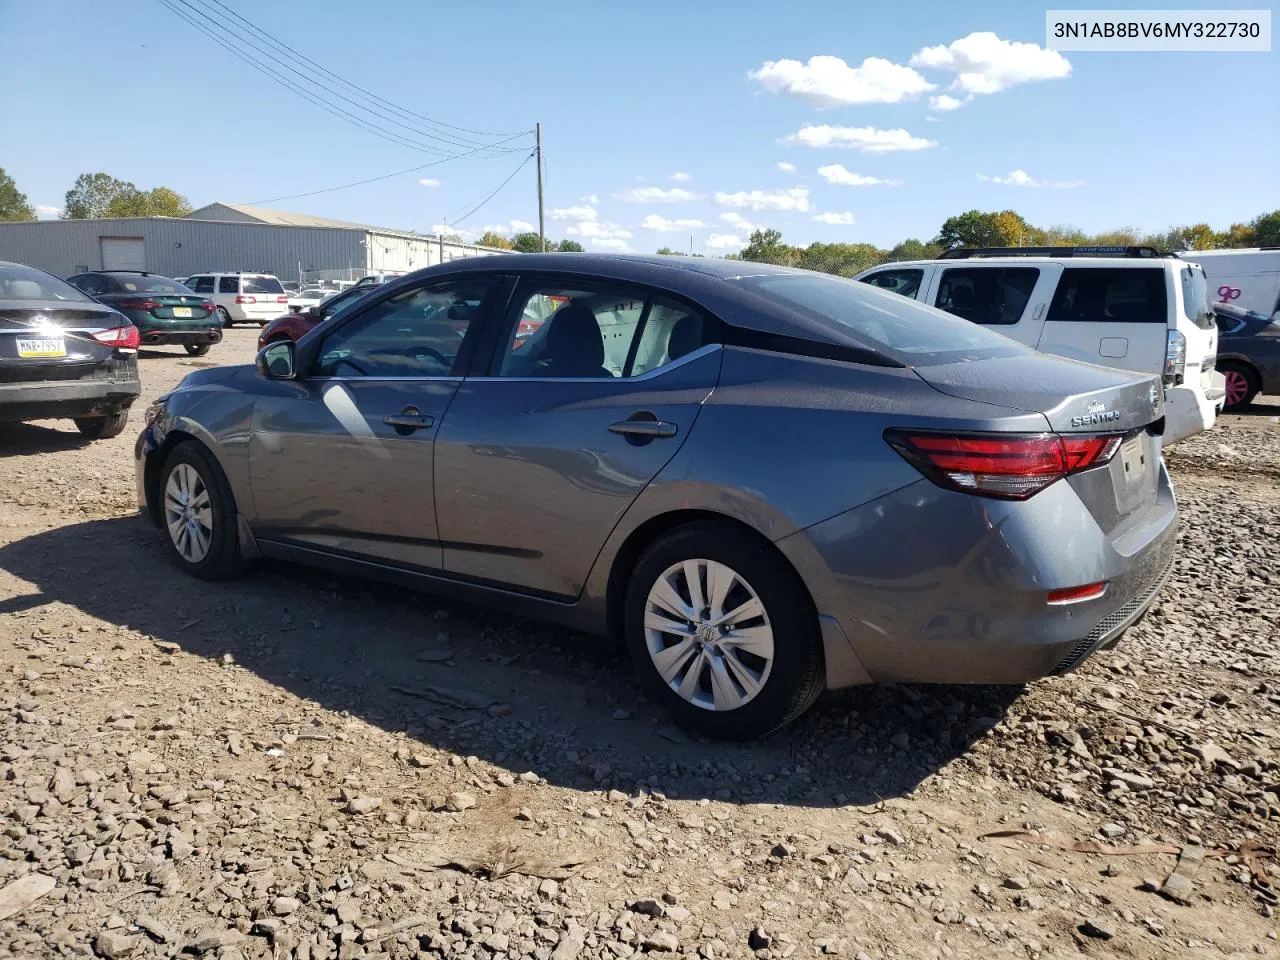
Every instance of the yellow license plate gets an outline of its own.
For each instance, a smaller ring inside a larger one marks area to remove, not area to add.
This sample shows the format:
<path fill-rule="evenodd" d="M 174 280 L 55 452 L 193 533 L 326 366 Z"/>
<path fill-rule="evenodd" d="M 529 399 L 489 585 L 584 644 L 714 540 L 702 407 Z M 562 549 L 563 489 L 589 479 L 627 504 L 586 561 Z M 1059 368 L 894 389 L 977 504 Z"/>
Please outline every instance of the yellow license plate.
<path fill-rule="evenodd" d="M 173 316 L 176 318 L 188 318 L 192 317 L 192 308 L 188 307 L 173 307 Z"/>
<path fill-rule="evenodd" d="M 21 338 L 17 340 L 18 356 L 22 358 L 49 358 L 66 356 L 65 341 L 60 337 L 55 338 Z"/>

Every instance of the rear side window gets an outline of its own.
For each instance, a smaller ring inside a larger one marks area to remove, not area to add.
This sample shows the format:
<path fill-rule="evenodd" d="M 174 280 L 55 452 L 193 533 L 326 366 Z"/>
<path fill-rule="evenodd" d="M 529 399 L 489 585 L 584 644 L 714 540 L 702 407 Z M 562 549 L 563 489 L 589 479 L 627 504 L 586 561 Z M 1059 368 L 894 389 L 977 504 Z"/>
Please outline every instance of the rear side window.
<path fill-rule="evenodd" d="M 281 294 L 285 293 L 283 286 L 276 277 L 243 277 L 243 293 L 250 294 Z"/>
<path fill-rule="evenodd" d="M 208 276 L 202 276 L 189 278 L 188 285 L 193 292 L 200 293 L 210 294 L 214 292 L 214 281 L 212 277 Z"/>
<path fill-rule="evenodd" d="M 1207 279 L 1202 268 L 1183 267 L 1181 271 L 1181 281 L 1183 301 L 1183 311 L 1186 317 L 1202 329 L 1211 329 L 1215 322 L 1209 303 Z"/>
<path fill-rule="evenodd" d="M 1167 303 L 1163 268 L 1081 268 L 1066 267 L 1060 280 L 1047 316 L 1048 322 L 1090 322 L 1167 323 Z"/>
<path fill-rule="evenodd" d="M 224 294 L 237 294 L 240 292 L 239 287 L 240 278 L 235 276 L 225 276 L 218 279 L 218 292 Z"/>
<path fill-rule="evenodd" d="M 987 325 L 1013 325 L 1019 321 L 1039 277 L 1039 268 L 956 268 L 943 270 L 935 305 L 948 312 L 972 322 Z"/>
<path fill-rule="evenodd" d="M 862 282 L 912 298 L 917 296 L 923 277 L 923 269 L 898 269 L 882 271 L 863 278 Z"/>

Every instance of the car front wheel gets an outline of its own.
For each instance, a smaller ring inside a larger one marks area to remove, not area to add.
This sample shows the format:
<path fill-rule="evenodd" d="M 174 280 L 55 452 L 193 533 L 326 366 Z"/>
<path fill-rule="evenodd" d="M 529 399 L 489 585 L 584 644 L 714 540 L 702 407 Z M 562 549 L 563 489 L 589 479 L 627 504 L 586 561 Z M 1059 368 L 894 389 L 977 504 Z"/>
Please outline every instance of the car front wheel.
<path fill-rule="evenodd" d="M 174 448 L 165 462 L 159 484 L 161 522 L 170 554 L 185 571 L 202 579 L 216 580 L 234 576 L 242 567 L 236 524 L 237 513 L 232 492 L 220 467 L 210 453 L 197 441 L 185 441 Z"/>
<path fill-rule="evenodd" d="M 749 533 L 709 521 L 678 528 L 653 543 L 638 560 L 627 594 L 625 612 L 626 640 L 645 688 L 681 725 L 697 733 L 725 739 L 752 740 L 792 721 L 811 705 L 824 688 L 824 661 L 816 616 L 805 587 L 789 564 L 770 546 Z"/>

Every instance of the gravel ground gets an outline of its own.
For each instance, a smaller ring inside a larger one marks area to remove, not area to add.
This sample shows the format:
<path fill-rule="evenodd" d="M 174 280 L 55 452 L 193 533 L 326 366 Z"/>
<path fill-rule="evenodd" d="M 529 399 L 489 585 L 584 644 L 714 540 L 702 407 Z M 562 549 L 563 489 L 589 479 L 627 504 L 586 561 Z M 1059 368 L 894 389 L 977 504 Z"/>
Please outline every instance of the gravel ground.
<path fill-rule="evenodd" d="M 1078 673 L 1016 689 L 882 686 L 829 696 L 792 728 L 754 746 L 691 742 L 637 693 L 622 659 L 600 643 L 490 611 L 283 565 L 267 565 L 237 584 L 205 585 L 168 565 L 158 535 L 135 514 L 131 448 L 144 403 L 123 437 L 88 445 L 62 423 L 0 428 L 0 957 L 421 958 L 623 960 L 639 952 L 778 960 L 789 957 L 1280 957 L 1274 896 L 1237 852 L 1247 842 L 1276 843 L 1280 828 L 1280 406 L 1260 406 L 1169 453 L 1183 512 L 1180 561 L 1159 602 L 1116 650 L 1092 657 Z M 170 349 L 143 353 L 144 402 L 199 365 L 249 360 L 257 330 L 240 328 L 203 360 Z M 1106 855 L 1069 848 L 1088 839 L 1112 845 L 1171 844 L 1184 850 L 1188 879 L 1157 892 L 1178 861 L 1172 853 Z M 1029 828 L 1062 841 L 1054 846 L 984 833 Z M 1194 845 L 1236 852 L 1194 863 Z"/>

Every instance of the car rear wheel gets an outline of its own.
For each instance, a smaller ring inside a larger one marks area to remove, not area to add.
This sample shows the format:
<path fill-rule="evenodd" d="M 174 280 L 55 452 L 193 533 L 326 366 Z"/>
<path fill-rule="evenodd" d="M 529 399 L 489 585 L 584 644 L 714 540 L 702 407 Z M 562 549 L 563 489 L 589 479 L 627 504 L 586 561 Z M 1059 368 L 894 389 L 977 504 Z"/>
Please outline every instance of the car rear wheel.
<path fill-rule="evenodd" d="M 234 323 L 225 307 L 219 306 L 217 308 L 217 312 L 220 318 L 223 327 L 229 329 L 233 327 Z"/>
<path fill-rule="evenodd" d="M 186 441 L 173 448 L 164 465 L 159 484 L 161 521 L 170 554 L 186 572 L 205 580 L 216 580 L 234 576 L 243 566 L 238 541 L 234 498 L 223 472 L 210 453 L 196 441 Z"/>
<path fill-rule="evenodd" d="M 745 531 L 710 522 L 691 524 L 664 535 L 644 552 L 633 571 L 625 606 L 626 641 L 645 688 L 684 728 L 721 739 L 755 739 L 787 724 L 807 710 L 824 688 L 824 667 L 821 640 L 813 607 L 804 585 L 789 564 L 769 546 Z"/>
<path fill-rule="evenodd" d="M 203 356 L 208 354 L 211 345 L 207 344 L 185 344 L 186 353 L 193 356 Z"/>
<path fill-rule="evenodd" d="M 106 439 L 117 436 L 124 430 L 128 417 L 128 409 L 103 416 L 81 417 L 74 419 L 74 423 L 81 434 L 90 439 Z"/>
<path fill-rule="evenodd" d="M 1246 365 L 1229 361 L 1222 361 L 1217 364 L 1217 369 L 1224 374 L 1226 393 L 1224 409 L 1230 411 L 1236 411 L 1248 408 L 1260 389 L 1260 383 L 1256 372 Z"/>

